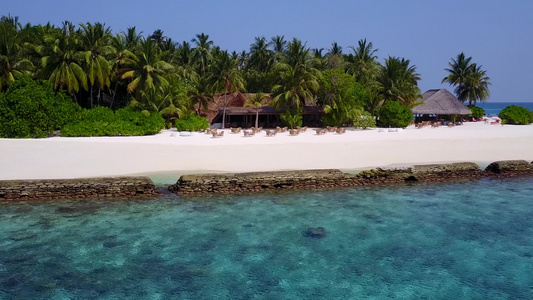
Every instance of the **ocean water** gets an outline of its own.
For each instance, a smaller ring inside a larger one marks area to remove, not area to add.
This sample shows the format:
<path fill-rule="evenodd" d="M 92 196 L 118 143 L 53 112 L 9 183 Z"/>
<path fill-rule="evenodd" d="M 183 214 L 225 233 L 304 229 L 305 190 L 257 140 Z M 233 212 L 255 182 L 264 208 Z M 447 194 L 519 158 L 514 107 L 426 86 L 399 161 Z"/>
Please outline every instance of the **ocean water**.
<path fill-rule="evenodd" d="M 489 102 L 491 101 L 483 103 L 481 102 L 477 103 L 477 105 L 485 110 L 486 115 L 492 116 L 496 116 L 506 107 L 510 105 L 515 105 L 520 106 L 526 108 L 530 110 L 533 110 L 533 102 Z"/>
<path fill-rule="evenodd" d="M 201 198 L 191 201 L 168 195 L 154 200 L 32 203 L 0 204 L 0 299 L 533 299 L 533 177 L 506 180 L 484 180 L 442 184 L 350 189 L 268 195 Z M 311 235 L 309 228 L 323 227 Z"/>

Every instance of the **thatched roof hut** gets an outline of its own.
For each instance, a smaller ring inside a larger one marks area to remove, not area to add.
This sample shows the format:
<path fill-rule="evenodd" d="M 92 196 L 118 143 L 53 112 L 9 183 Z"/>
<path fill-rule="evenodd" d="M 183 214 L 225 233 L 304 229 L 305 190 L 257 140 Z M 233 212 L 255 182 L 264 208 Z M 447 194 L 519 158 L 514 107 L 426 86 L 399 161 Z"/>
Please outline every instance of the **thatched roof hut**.
<path fill-rule="evenodd" d="M 424 93 L 422 101 L 423 103 L 413 108 L 412 111 L 414 114 L 431 115 L 470 115 L 471 113 L 470 109 L 461 102 L 452 94 L 448 90 L 444 89 L 432 89 L 434 90 L 429 90 Z"/>

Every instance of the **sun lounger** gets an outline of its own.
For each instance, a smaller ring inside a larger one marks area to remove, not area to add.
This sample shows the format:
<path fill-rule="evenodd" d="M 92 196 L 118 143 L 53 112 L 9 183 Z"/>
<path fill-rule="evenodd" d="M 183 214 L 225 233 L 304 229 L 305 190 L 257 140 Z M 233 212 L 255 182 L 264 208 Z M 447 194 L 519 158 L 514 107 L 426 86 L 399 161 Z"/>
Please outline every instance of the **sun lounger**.
<path fill-rule="evenodd" d="M 224 131 L 220 131 L 222 132 L 212 132 L 212 137 L 215 138 L 219 138 L 223 137 L 224 133 Z"/>
<path fill-rule="evenodd" d="M 251 131 L 248 131 L 244 130 L 243 133 L 244 135 L 242 136 L 247 137 L 251 137 L 255 135 L 255 132 Z"/>
<path fill-rule="evenodd" d="M 274 130 L 266 130 L 265 133 L 266 131 L 266 136 L 269 137 L 273 137 L 275 136 L 277 132 Z"/>
<path fill-rule="evenodd" d="M 290 129 L 289 132 L 290 135 L 293 136 L 297 136 L 299 134 L 299 130 L 297 129 Z"/>
<path fill-rule="evenodd" d="M 340 127 L 336 129 L 336 133 L 339 134 L 344 134 L 346 132 L 346 128 L 344 127 Z"/>
<path fill-rule="evenodd" d="M 233 134 L 237 134 L 241 132 L 242 128 L 240 127 L 236 128 L 230 128 L 231 133 Z"/>
<path fill-rule="evenodd" d="M 315 129 L 317 135 L 322 135 L 326 134 L 327 130 L 328 129 L 321 129 L 317 128 L 319 129 Z"/>

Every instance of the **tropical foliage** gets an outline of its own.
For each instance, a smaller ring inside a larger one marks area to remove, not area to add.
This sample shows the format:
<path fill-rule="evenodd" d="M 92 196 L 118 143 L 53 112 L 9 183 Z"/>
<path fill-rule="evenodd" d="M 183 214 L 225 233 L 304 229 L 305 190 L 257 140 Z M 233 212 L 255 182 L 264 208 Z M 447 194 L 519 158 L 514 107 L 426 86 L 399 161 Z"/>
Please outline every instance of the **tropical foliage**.
<path fill-rule="evenodd" d="M 468 107 L 472 113 L 471 112 L 471 117 L 476 118 L 483 118 L 485 114 L 485 110 L 483 108 L 471 105 L 468 106 Z"/>
<path fill-rule="evenodd" d="M 413 115 L 410 109 L 404 105 L 398 102 L 394 101 L 390 101 L 381 107 L 379 114 L 379 124 L 384 127 L 397 127 L 404 128 L 408 126 L 413 120 Z"/>
<path fill-rule="evenodd" d="M 514 105 L 511 105 L 506 107 L 498 114 L 501 119 L 503 124 L 508 124 L 525 125 L 533 123 L 533 112 L 523 107 L 518 106 Z"/>
<path fill-rule="evenodd" d="M 483 102 L 490 96 L 490 92 L 488 88 L 490 84 L 490 79 L 487 75 L 485 70 L 482 70 L 482 66 L 472 63 L 472 57 L 467 57 L 461 52 L 456 58 L 451 60 L 449 67 L 445 69 L 449 74 L 441 82 L 446 82 L 455 87 L 455 92 L 458 99 L 463 102 L 468 101 L 470 105 L 476 105 L 477 101 L 481 101 Z"/>
<path fill-rule="evenodd" d="M 409 59 L 391 56 L 379 61 L 377 48 L 369 41 L 362 39 L 344 47 L 333 40 L 329 47 L 313 49 L 304 41 L 279 35 L 270 38 L 261 36 L 255 37 L 246 51 L 232 52 L 219 48 L 207 33 L 201 33 L 177 44 L 160 29 L 146 35 L 132 27 L 117 33 L 103 23 L 72 24 L 66 20 L 60 27 L 49 24 L 41 25 L 21 24 L 17 17 L 5 16 L 0 19 L 0 92 L 4 92 L 21 77 L 46 80 L 60 97 L 69 97 L 83 108 L 106 107 L 115 110 L 127 107 L 131 110 L 162 114 L 167 127 L 179 119 L 187 119 L 192 115 L 206 116 L 213 99 L 223 99 L 222 112 L 224 123 L 228 95 L 239 91 L 262 95 L 266 94 L 275 108 L 286 111 L 283 120 L 292 126 L 300 125 L 305 105 L 317 105 L 325 111 L 323 123 L 334 125 L 352 124 L 357 127 L 368 127 L 362 121 L 369 121 L 370 127 L 382 106 L 394 101 L 410 108 L 417 104 L 421 96 L 418 82 L 421 78 L 416 67 Z M 474 103 L 487 98 L 489 81 L 485 71 L 462 54 L 450 63 L 449 76 L 443 80 L 455 86 L 460 99 Z M 252 106 L 260 107 L 257 100 Z M 94 115 L 108 116 L 102 112 Z"/>
<path fill-rule="evenodd" d="M 194 115 L 190 115 L 185 118 L 180 119 L 175 121 L 175 125 L 178 131 L 199 131 L 204 130 L 209 128 L 209 125 L 206 118 L 199 116 Z"/>
<path fill-rule="evenodd" d="M 67 124 L 76 120 L 79 116 L 81 108 L 63 93 L 55 93 L 51 83 L 47 81 L 31 81 L 27 78 L 21 78 L 13 83 L 6 92 L 0 94 L 0 137 L 9 138 L 40 138 L 49 136 L 56 130 L 60 130 Z"/>
<path fill-rule="evenodd" d="M 159 113 L 151 113 L 147 111 L 137 111 L 129 109 L 120 109 L 114 112 L 110 108 L 102 107 L 98 107 L 93 109 L 85 110 L 81 113 L 80 121 L 67 124 L 61 131 L 61 136 L 69 137 L 72 136 L 137 136 L 157 134 L 164 127 L 165 122 Z"/>

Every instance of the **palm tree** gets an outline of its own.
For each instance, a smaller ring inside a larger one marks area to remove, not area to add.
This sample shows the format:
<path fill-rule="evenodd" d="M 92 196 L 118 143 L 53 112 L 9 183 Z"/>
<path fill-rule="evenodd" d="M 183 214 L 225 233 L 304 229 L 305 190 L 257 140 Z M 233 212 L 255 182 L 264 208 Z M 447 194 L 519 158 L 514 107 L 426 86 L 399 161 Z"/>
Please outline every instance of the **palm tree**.
<path fill-rule="evenodd" d="M 17 79 L 24 76 L 29 76 L 30 72 L 33 68 L 31 61 L 21 56 L 22 45 L 21 34 L 17 27 L 21 28 L 17 17 L 4 16 L 0 20 L 0 92 L 3 90 Z"/>
<path fill-rule="evenodd" d="M 199 72 L 202 76 L 206 76 L 206 72 L 208 64 L 211 59 L 211 55 L 210 50 L 213 45 L 213 41 L 209 41 L 209 35 L 202 33 L 200 34 L 196 34 L 196 37 L 191 40 L 195 45 L 193 52 L 193 58 L 198 62 L 199 66 Z"/>
<path fill-rule="evenodd" d="M 315 94 L 318 90 L 319 86 L 318 80 L 320 76 L 320 72 L 317 70 L 312 68 L 308 69 L 305 66 L 297 64 L 295 67 L 288 64 L 280 63 L 278 67 L 279 80 L 280 84 L 278 84 L 273 87 L 273 91 L 275 95 L 272 102 L 277 109 L 285 108 L 299 112 L 304 105 L 306 101 L 314 101 Z"/>
<path fill-rule="evenodd" d="M 286 54 L 286 63 L 293 67 L 297 65 L 308 66 L 311 60 L 310 49 L 306 47 L 306 44 L 295 38 L 290 42 L 288 44 Z"/>
<path fill-rule="evenodd" d="M 123 69 L 126 65 L 130 65 L 134 62 L 132 58 L 134 56 L 132 52 L 128 49 L 128 44 L 126 36 L 122 34 L 117 34 L 111 38 L 110 43 L 113 48 L 114 48 L 114 52 L 110 59 L 112 69 L 110 79 L 111 77 L 111 82 L 115 84 L 112 94 L 112 100 L 110 104 L 110 108 L 112 108 L 116 97 L 119 86 L 123 85 L 123 83 L 120 79 L 124 71 Z"/>
<path fill-rule="evenodd" d="M 344 61 L 343 63 L 342 51 L 342 47 L 341 47 L 336 43 L 338 42 L 333 42 L 331 47 L 326 55 L 326 68 L 329 69 L 343 69 Z"/>
<path fill-rule="evenodd" d="M 140 48 L 140 52 L 136 55 L 132 53 L 130 58 L 131 62 L 125 66 L 121 79 L 131 79 L 131 82 L 128 84 L 127 89 L 129 93 L 136 93 L 135 99 L 140 102 L 141 91 L 146 92 L 149 90 L 153 91 L 161 85 L 168 85 L 168 81 L 162 76 L 171 72 L 175 68 L 171 65 L 160 58 L 166 53 L 158 53 L 157 46 L 151 39 L 145 39 L 141 41 Z"/>
<path fill-rule="evenodd" d="M 193 55 L 193 50 L 190 45 L 187 41 L 183 41 L 183 43 L 177 47 L 176 51 L 174 52 L 174 56 L 173 60 L 175 64 L 179 67 L 178 70 L 181 76 L 189 79 L 194 82 L 197 76 L 194 66 Z"/>
<path fill-rule="evenodd" d="M 164 36 L 163 30 L 159 29 L 156 29 L 152 34 L 150 37 L 151 40 L 154 41 L 158 48 L 161 48 L 163 44 L 167 38 L 168 37 Z"/>
<path fill-rule="evenodd" d="M 135 26 L 131 27 L 128 27 L 126 32 L 123 31 L 120 33 L 124 36 L 127 49 L 131 51 L 137 48 L 138 46 L 142 40 L 142 30 L 141 32 L 137 32 Z"/>
<path fill-rule="evenodd" d="M 379 63 L 377 61 L 377 49 L 373 49 L 373 45 L 371 42 L 367 43 L 366 39 L 358 40 L 358 47 L 356 48 L 352 46 L 350 48 L 353 50 L 354 54 L 348 55 L 347 60 L 348 64 L 347 73 L 352 74 L 356 80 L 358 82 L 364 85 L 368 85 L 373 82 L 378 72 L 379 67 Z"/>
<path fill-rule="evenodd" d="M 192 86 L 192 90 L 189 92 L 189 96 L 193 105 L 198 105 L 197 112 L 198 115 L 202 115 L 202 109 L 207 110 L 210 102 L 213 102 L 212 90 L 210 85 L 205 77 L 196 77 L 193 82 Z"/>
<path fill-rule="evenodd" d="M 255 127 L 259 127 L 258 119 L 259 109 L 264 106 L 269 105 L 263 101 L 269 96 L 264 93 L 260 92 L 258 92 L 251 96 L 250 98 L 246 99 L 244 106 L 249 106 L 254 107 L 256 108 L 256 112 Z"/>
<path fill-rule="evenodd" d="M 469 101 L 469 105 L 475 105 L 478 100 L 485 101 L 490 95 L 488 87 L 490 84 L 490 78 L 486 75 L 486 71 L 482 70 L 481 67 L 474 63 L 471 63 L 472 57 L 466 57 L 463 53 L 459 53 L 456 58 L 449 63 L 450 68 L 444 69 L 450 74 L 442 80 L 442 83 L 446 82 L 455 87 L 455 92 L 459 100 L 463 102 L 467 100 Z"/>
<path fill-rule="evenodd" d="M 112 63 L 108 60 L 117 50 L 110 44 L 111 30 L 100 23 L 92 24 L 88 23 L 79 25 L 82 27 L 81 38 L 86 49 L 85 54 L 86 72 L 90 87 L 90 107 L 93 108 L 93 88 L 96 84 L 98 90 L 97 97 L 97 104 L 100 104 L 100 96 L 102 90 L 111 85 L 110 81 L 112 76 Z"/>
<path fill-rule="evenodd" d="M 248 63 L 247 67 L 252 68 L 258 72 L 267 72 L 270 70 L 272 63 L 272 59 L 273 57 L 271 52 L 268 48 L 268 43 L 264 37 L 256 37 L 254 42 L 250 46 L 250 59 Z"/>
<path fill-rule="evenodd" d="M 420 80 L 420 75 L 416 71 L 416 66 L 410 64 L 410 60 L 394 57 L 390 57 L 385 60 L 385 65 L 380 68 L 377 79 L 377 85 L 380 93 L 385 101 L 398 101 L 402 104 L 409 107 L 413 106 L 421 96 L 420 90 L 417 85 L 417 81 Z"/>
<path fill-rule="evenodd" d="M 82 66 L 86 56 L 82 49 L 82 42 L 79 38 L 78 34 L 73 30 L 73 26 L 69 22 L 65 22 L 63 32 L 59 36 L 51 35 L 44 36 L 44 45 L 41 61 L 42 71 L 41 76 L 47 79 L 51 82 L 55 89 L 63 88 L 75 97 L 75 93 L 78 93 L 81 86 L 84 90 L 88 90 L 87 75 Z"/>
<path fill-rule="evenodd" d="M 274 52 L 278 53 L 282 53 L 286 51 L 287 42 L 284 37 L 284 36 L 277 35 L 277 36 L 271 38 L 269 45 L 272 46 Z"/>
<path fill-rule="evenodd" d="M 224 93 L 224 100 L 223 113 L 222 128 L 225 128 L 225 122 L 227 99 L 226 97 L 228 93 L 244 90 L 245 81 L 240 71 L 237 69 L 238 61 L 231 59 L 227 51 L 221 51 L 216 57 L 210 73 L 211 73 L 210 80 L 213 84 L 214 90 L 223 91 Z"/>

